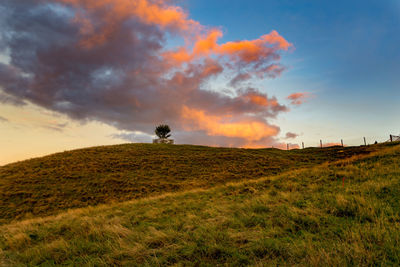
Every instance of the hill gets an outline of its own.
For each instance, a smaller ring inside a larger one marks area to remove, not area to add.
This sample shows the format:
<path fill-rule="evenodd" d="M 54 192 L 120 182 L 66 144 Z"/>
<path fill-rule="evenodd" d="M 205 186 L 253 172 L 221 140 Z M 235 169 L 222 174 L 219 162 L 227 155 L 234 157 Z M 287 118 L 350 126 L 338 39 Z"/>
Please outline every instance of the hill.
<path fill-rule="evenodd" d="M 84 265 L 91 266 L 156 266 L 171 265 L 208 266 L 223 265 L 236 266 L 249 265 L 264 266 L 279 265 L 346 266 L 350 265 L 363 266 L 385 265 L 396 266 L 400 264 L 400 154 L 400 146 L 375 146 L 379 151 L 366 155 L 357 155 L 350 158 L 300 168 L 261 178 L 218 185 L 207 189 L 197 189 L 130 201 L 72 210 L 55 216 L 32 219 L 0 226 L 0 265 L 53 265 L 58 264 L 78 266 Z M 280 151 L 241 151 L 252 153 L 285 153 Z M 286 157 L 294 156 L 308 151 L 287 152 Z"/>
<path fill-rule="evenodd" d="M 51 215 L 70 208 L 76 208 L 123 201 L 158 195 L 162 193 L 174 192 L 198 188 L 209 188 L 213 186 L 235 181 L 255 179 L 265 176 L 275 175 L 289 170 L 301 168 L 371 152 L 381 148 L 381 146 L 355 147 L 310 148 L 302 150 L 285 151 L 274 149 L 251 149 L 217 148 L 183 145 L 124 144 L 123 145 L 96 147 L 65 152 L 7 165 L 0 168 L 0 224 L 16 219 L 29 218 L 37 216 Z"/>

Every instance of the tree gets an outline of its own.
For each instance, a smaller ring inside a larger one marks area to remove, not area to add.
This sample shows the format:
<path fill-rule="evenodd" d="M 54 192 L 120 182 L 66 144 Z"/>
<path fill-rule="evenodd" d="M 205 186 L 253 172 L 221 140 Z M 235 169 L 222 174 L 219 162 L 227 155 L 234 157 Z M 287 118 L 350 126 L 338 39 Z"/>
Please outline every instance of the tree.
<path fill-rule="evenodd" d="M 155 134 L 161 139 L 165 139 L 171 136 L 171 134 L 169 134 L 171 131 L 169 126 L 167 125 L 161 125 L 157 126 L 155 130 Z"/>

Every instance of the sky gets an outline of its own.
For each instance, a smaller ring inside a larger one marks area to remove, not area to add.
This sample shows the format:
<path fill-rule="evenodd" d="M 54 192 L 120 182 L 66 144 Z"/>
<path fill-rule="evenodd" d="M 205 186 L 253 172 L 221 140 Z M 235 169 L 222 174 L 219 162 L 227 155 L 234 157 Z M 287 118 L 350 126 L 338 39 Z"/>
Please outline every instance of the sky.
<path fill-rule="evenodd" d="M 325 145 L 339 143 L 342 138 L 346 145 L 361 145 L 365 136 L 368 143 L 387 141 L 389 134 L 400 134 L 399 116 L 400 106 L 400 0 L 331 1 L 309 0 L 242 1 L 238 0 L 183 0 L 175 1 L 153 0 L 4 0 L 0 5 L 0 165 L 57 152 L 84 147 L 132 142 L 151 142 L 154 137 L 154 127 L 159 124 L 170 124 L 175 143 L 254 148 L 264 147 L 297 148 L 304 142 L 306 146 L 318 146 L 321 139 Z"/>

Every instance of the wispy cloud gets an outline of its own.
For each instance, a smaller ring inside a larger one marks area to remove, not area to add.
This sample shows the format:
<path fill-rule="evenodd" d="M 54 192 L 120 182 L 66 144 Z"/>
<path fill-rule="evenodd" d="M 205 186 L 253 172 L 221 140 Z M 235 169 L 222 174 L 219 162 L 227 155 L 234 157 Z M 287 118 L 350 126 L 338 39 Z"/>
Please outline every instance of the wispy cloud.
<path fill-rule="evenodd" d="M 1 116 L 0 117 L 0 123 L 10 122 L 9 121 L 9 120 Z"/>
<path fill-rule="evenodd" d="M 65 128 L 66 126 L 67 128 L 68 123 L 51 123 L 47 124 L 41 124 L 40 126 L 43 128 L 59 132 L 63 132 Z"/>
<path fill-rule="evenodd" d="M 149 143 L 147 142 L 151 141 L 153 136 L 146 133 L 135 131 L 137 132 L 127 132 L 125 131 L 120 133 L 112 134 L 110 137 L 114 139 L 119 139 L 131 142 Z"/>
<path fill-rule="evenodd" d="M 290 132 L 287 132 L 285 138 L 286 139 L 293 139 L 299 136 L 298 134 Z"/>
<path fill-rule="evenodd" d="M 294 93 L 288 96 L 287 99 L 290 100 L 292 105 L 300 105 L 307 101 L 311 96 L 312 98 L 312 94 L 308 92 L 297 92 L 299 93 Z"/>

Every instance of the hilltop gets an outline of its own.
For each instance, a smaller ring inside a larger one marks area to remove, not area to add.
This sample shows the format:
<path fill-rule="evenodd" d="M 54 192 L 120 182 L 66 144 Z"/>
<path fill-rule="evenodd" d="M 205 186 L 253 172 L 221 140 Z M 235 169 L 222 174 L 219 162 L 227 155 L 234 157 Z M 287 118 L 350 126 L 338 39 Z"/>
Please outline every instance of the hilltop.
<path fill-rule="evenodd" d="M 129 266 L 198 265 L 207 266 L 224 265 L 233 266 L 254 265 L 259 266 L 272 265 L 343 266 L 400 265 L 400 259 L 400 179 L 400 146 L 387 146 L 383 145 L 360 148 L 336 148 L 306 151 L 237 150 L 190 147 L 195 151 L 229 153 L 223 156 L 244 153 L 242 159 L 251 154 L 257 154 L 257 158 L 268 155 L 270 160 L 275 157 L 289 164 L 289 159 L 298 164 L 296 171 L 287 167 L 286 171 L 254 179 L 238 178 L 239 181 L 224 183 L 211 187 L 156 195 L 141 199 L 72 210 L 52 216 L 21 221 L 0 226 L 0 265 L 48 265 Z M 341 154 L 345 151 L 359 154 L 348 158 L 334 160 L 336 154 Z M 319 153 L 315 160 L 324 162 L 319 164 L 301 161 L 301 159 Z M 148 149 L 163 149 L 179 150 L 185 147 L 157 147 L 151 148 L 144 146 Z M 111 148 L 94 148 L 98 151 Z M 37 160 L 43 163 L 45 158 Z M 210 166 L 198 166 L 204 169 Z"/>
<path fill-rule="evenodd" d="M 382 146 L 354 147 L 309 148 L 302 150 L 255 149 L 217 148 L 200 146 L 180 145 L 124 144 L 125 145 L 106 146 L 75 150 L 15 163 L 0 167 L 0 224 L 18 219 L 55 214 L 66 209 L 84 207 L 154 196 L 164 193 L 200 188 L 208 188 L 230 182 L 255 179 L 266 176 L 274 175 L 291 170 L 301 168 L 371 152 L 382 148 Z"/>

